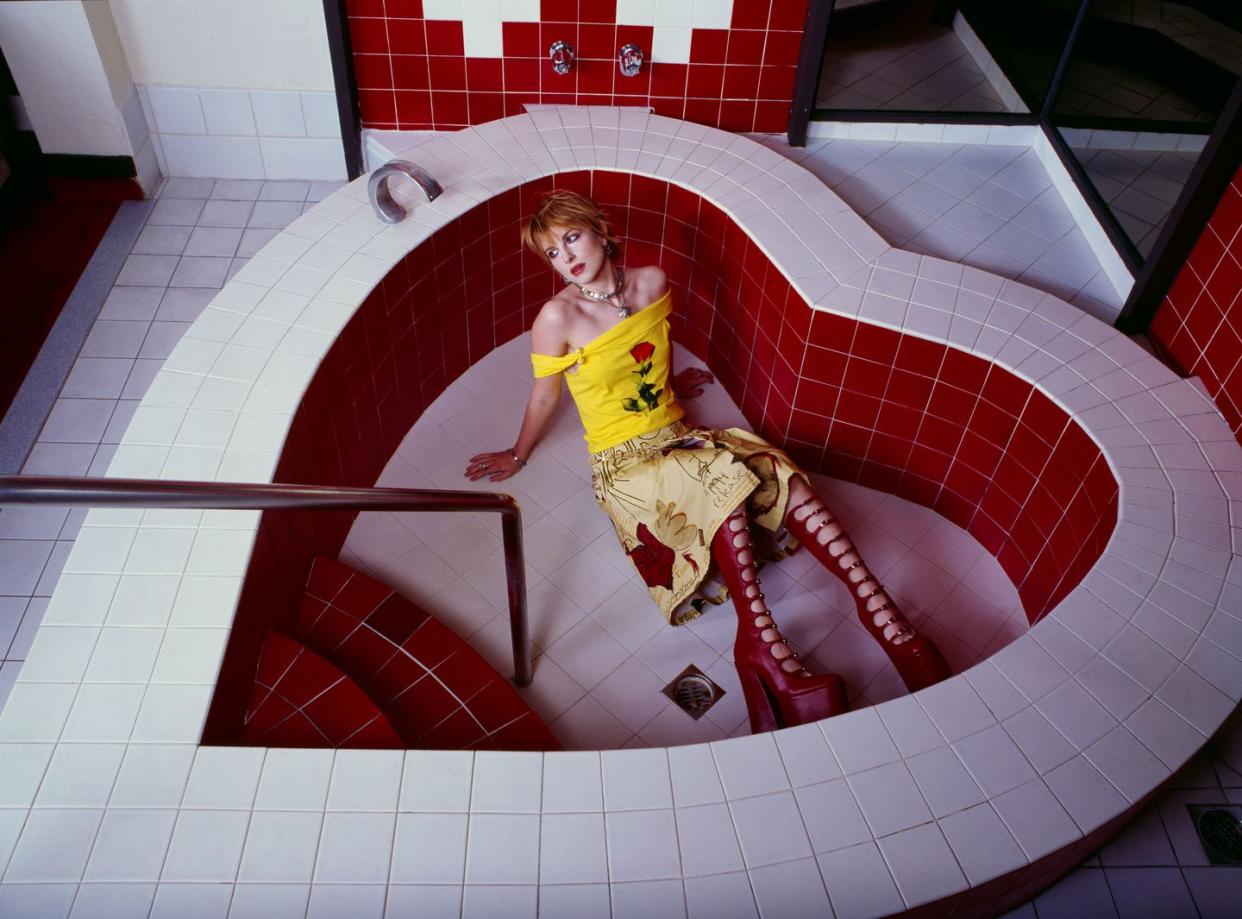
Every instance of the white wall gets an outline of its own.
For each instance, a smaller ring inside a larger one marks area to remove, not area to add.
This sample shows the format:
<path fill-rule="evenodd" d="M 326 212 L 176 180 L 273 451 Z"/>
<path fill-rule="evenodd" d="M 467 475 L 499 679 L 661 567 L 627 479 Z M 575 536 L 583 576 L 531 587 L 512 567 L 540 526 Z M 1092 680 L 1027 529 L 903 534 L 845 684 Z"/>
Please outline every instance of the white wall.
<path fill-rule="evenodd" d="M 109 0 L 135 83 L 146 85 L 229 88 L 252 90 L 292 90 L 331 91 L 333 82 L 322 0 Z"/>
<path fill-rule="evenodd" d="M 135 151 L 120 110 L 128 82 L 123 70 L 108 74 L 119 62 L 114 54 L 104 62 L 83 3 L 72 0 L 27 0 L 23 2 L 0 2 L 0 42 L 43 152 L 57 154 L 134 155 Z"/>

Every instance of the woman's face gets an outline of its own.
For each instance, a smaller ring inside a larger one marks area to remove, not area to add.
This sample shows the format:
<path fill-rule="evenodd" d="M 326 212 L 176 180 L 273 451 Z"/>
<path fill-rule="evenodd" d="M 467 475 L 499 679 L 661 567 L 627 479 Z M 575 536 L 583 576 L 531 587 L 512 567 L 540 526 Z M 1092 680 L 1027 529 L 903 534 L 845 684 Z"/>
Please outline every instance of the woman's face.
<path fill-rule="evenodd" d="M 544 251 L 552 265 L 566 281 L 582 285 L 587 285 L 598 278 L 607 261 L 603 238 L 590 229 L 573 227 L 569 228 L 553 228 L 550 239 L 545 242 Z"/>

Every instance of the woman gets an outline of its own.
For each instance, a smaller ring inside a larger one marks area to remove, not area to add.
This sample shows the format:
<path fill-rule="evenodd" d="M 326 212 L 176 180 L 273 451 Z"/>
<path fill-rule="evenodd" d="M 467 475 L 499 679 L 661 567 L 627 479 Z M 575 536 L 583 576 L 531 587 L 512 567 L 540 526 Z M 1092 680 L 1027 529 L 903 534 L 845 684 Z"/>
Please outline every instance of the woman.
<path fill-rule="evenodd" d="M 680 609 L 715 564 L 731 594 L 739 620 L 734 656 L 754 733 L 799 724 L 846 711 L 844 683 L 837 674 L 811 675 L 785 642 L 763 597 L 748 530 L 752 521 L 774 532 L 783 526 L 851 590 L 862 622 L 885 650 L 912 692 L 949 676 L 948 667 L 932 642 L 912 629 L 864 563 L 841 526 L 785 453 L 741 429 L 711 430 L 690 426 L 674 392 L 695 396 L 712 377 L 698 368 L 672 374 L 668 316 L 672 307 L 667 278 L 657 265 L 625 271 L 614 262 L 619 246 L 606 216 L 592 200 L 564 190 L 547 194 L 523 232 L 524 244 L 545 257 L 568 284 L 539 310 L 531 331 L 535 381 L 517 441 L 510 449 L 473 456 L 465 474 L 472 480 L 504 481 L 526 465 L 558 403 L 563 375 L 574 397 L 585 428 L 596 499 L 612 519 L 620 541 L 670 624 L 681 624 L 699 613 Z"/>

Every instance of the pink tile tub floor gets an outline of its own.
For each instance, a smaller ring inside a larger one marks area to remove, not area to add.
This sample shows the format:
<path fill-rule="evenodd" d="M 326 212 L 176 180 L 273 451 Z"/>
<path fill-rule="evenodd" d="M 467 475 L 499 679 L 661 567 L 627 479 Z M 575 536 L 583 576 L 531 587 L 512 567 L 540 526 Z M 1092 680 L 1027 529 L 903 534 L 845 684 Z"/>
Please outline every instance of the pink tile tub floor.
<path fill-rule="evenodd" d="M 524 694 L 568 750 L 687 744 L 748 733 L 745 707 L 731 657 L 736 620 L 730 604 L 716 607 L 683 628 L 666 627 L 591 493 L 580 424 L 567 392 L 546 436 L 518 477 L 487 488 L 513 492 L 523 509 L 535 680 Z M 817 476 L 816 481 L 876 572 L 899 600 L 909 619 L 937 641 L 956 672 L 978 662 L 1018 636 L 1027 627 L 1016 592 L 996 561 L 968 534 L 925 508 L 880 492 Z M 506 673 L 512 672 L 498 520 L 481 515 L 464 523 L 450 516 L 361 515 L 347 539 L 341 560 L 366 570 L 433 612 Z M 450 387 L 412 428 L 378 482 L 401 487 L 468 488 L 461 471 L 472 454 L 513 443 L 529 387 L 528 337 L 523 335 L 487 356 Z M 857 622 L 847 590 L 804 551 L 765 567 L 762 576 L 766 595 L 787 638 L 819 670 L 833 670 L 845 677 L 854 707 L 863 707 L 907 692 L 883 652 Z M 700 721 L 692 720 L 659 692 L 690 663 L 696 665 L 727 691 Z M 716 427 L 747 426 L 744 418 L 718 384 L 689 404 L 693 418 Z M 691 362 L 683 352 L 678 367 Z"/>

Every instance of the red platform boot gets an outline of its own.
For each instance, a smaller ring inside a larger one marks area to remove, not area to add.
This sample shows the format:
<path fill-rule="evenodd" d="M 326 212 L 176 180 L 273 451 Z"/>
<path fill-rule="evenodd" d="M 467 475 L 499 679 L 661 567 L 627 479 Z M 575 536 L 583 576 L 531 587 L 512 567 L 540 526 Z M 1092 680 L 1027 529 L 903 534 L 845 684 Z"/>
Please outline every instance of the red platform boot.
<path fill-rule="evenodd" d="M 883 648 L 909 690 L 913 692 L 939 682 L 951 675 L 950 669 L 933 641 L 918 633 L 902 616 L 895 603 L 868 569 L 840 523 L 817 496 L 813 494 L 787 512 L 785 522 L 790 531 L 824 567 L 839 577 L 851 591 L 861 622 Z"/>
<path fill-rule="evenodd" d="M 749 526 L 744 512 L 738 509 L 725 521 L 713 537 L 712 556 L 733 598 L 739 622 L 734 649 L 734 658 L 747 706 L 752 734 L 810 722 L 845 712 L 849 705 L 844 684 L 837 674 L 811 675 L 802 665 L 779 631 L 763 597 L 750 545 Z"/>

